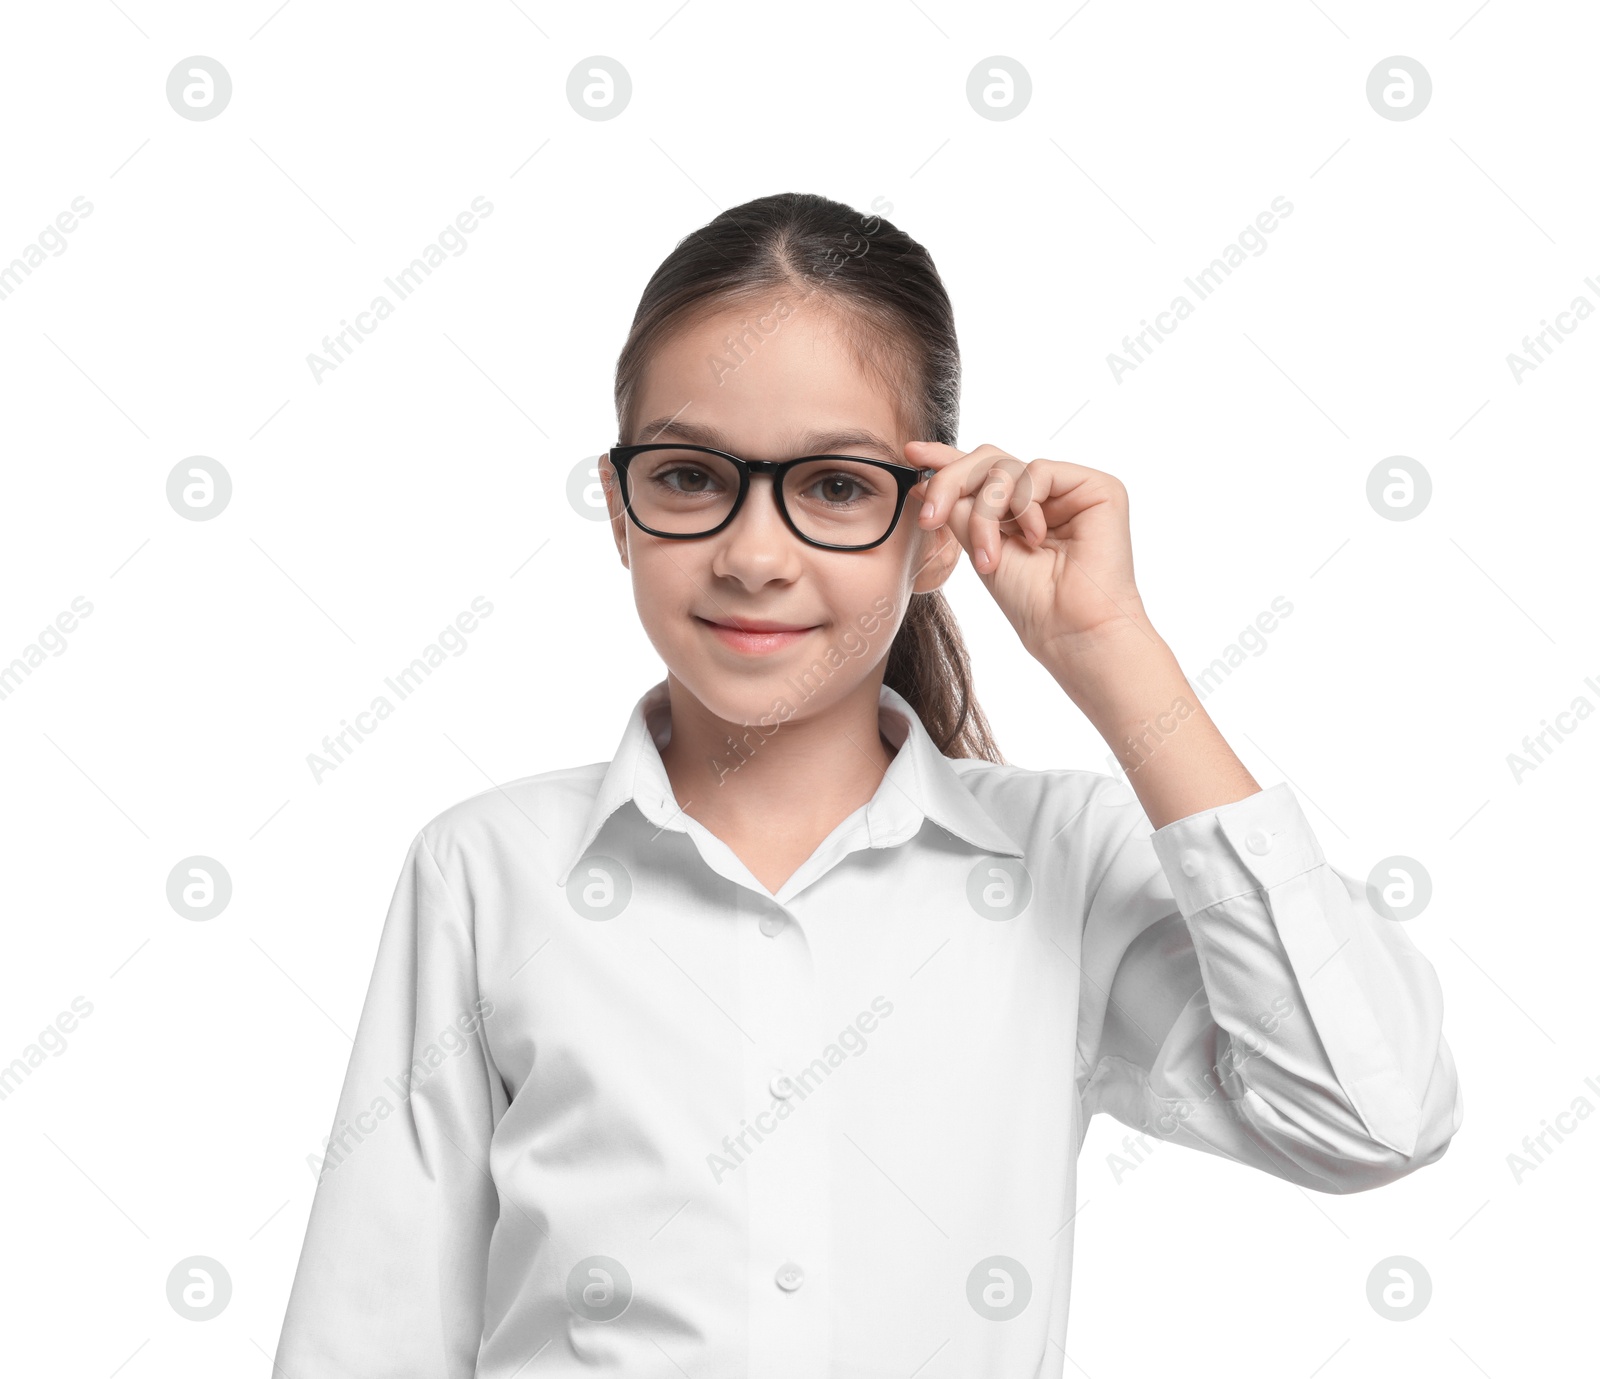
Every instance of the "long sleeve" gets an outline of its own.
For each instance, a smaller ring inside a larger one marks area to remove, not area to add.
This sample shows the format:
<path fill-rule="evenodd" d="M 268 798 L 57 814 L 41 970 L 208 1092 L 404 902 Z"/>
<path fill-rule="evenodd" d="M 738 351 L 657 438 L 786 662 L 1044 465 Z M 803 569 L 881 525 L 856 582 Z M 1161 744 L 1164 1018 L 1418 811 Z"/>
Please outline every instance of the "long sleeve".
<path fill-rule="evenodd" d="M 1441 1157 L 1462 1119 L 1463 1105 L 1453 1060 L 1442 1034 L 1442 994 L 1435 972 L 1399 922 L 1377 916 L 1358 883 L 1328 864 L 1291 788 L 1282 784 L 1154 830 L 1135 805 L 1131 829 L 1120 823 L 1092 895 L 1084 930 L 1078 1064 L 1085 1119 L 1102 1109 L 1132 1128 L 1244 1163 L 1307 1187 L 1340 1194 L 1380 1186 Z"/>
<path fill-rule="evenodd" d="M 301 1379 L 470 1379 L 481 1337 L 487 1250 L 497 1213 L 497 1194 L 489 1174 L 489 1141 L 506 1094 L 487 1052 L 483 1023 L 494 1011 L 478 994 L 473 940 L 422 832 L 412 843 L 388 912 L 317 1187 L 277 1350 L 275 1372 Z"/>

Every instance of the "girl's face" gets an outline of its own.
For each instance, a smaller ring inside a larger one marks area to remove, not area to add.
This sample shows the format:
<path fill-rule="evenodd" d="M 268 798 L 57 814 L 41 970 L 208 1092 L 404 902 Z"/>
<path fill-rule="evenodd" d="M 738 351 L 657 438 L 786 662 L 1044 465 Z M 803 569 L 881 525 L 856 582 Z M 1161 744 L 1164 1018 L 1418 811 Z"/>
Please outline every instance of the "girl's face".
<path fill-rule="evenodd" d="M 733 724 L 773 723 L 777 702 L 786 701 L 798 719 L 823 710 L 868 684 L 875 704 L 882 665 L 912 593 L 939 588 L 959 558 L 959 545 L 946 527 L 929 533 L 916 524 L 926 485 L 912 487 L 894 531 L 881 545 L 862 551 L 832 551 L 803 543 L 784 522 L 774 502 L 771 476 L 751 475 L 749 494 L 733 521 L 719 533 L 690 540 L 652 537 L 627 518 L 608 455 L 601 461 L 619 554 L 632 575 L 636 604 L 646 633 L 670 671 L 713 715 Z M 857 361 L 835 317 L 813 306 L 792 312 L 767 335 L 752 328 L 760 309 L 732 309 L 677 332 L 652 358 L 637 393 L 635 443 L 680 441 L 714 447 L 748 460 L 779 460 L 824 452 L 903 463 L 907 434 L 890 388 Z M 809 629 L 762 652 L 733 644 L 711 625 L 742 620 Z M 739 355 L 728 346 L 744 336 Z"/>

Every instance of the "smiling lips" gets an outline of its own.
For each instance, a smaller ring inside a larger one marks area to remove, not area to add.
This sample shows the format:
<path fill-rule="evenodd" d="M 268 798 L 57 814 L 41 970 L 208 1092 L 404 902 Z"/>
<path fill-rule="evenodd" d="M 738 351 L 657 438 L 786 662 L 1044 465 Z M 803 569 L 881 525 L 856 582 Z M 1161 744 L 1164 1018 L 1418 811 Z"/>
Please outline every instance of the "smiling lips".
<path fill-rule="evenodd" d="M 706 626 L 726 645 L 735 650 L 748 654 L 767 654 L 792 646 L 816 628 L 812 626 L 789 624 L 759 619 L 729 618 L 717 621 L 699 618 L 699 622 Z"/>

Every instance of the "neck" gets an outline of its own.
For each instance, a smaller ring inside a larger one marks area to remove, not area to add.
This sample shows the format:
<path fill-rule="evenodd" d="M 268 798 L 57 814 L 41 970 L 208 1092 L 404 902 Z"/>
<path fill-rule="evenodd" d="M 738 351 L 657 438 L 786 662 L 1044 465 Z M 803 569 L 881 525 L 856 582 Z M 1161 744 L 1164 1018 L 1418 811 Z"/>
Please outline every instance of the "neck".
<path fill-rule="evenodd" d="M 727 721 L 710 711 L 670 672 L 668 678 L 672 733 L 660 754 L 673 792 L 682 809 L 720 837 L 752 829 L 749 821 L 759 821 L 759 831 L 806 832 L 830 829 L 872 798 L 897 750 L 879 733 L 879 673 L 858 685 L 843 699 L 821 706 L 799 703 L 787 719 L 765 708 L 757 715 L 767 721 L 749 725 Z"/>

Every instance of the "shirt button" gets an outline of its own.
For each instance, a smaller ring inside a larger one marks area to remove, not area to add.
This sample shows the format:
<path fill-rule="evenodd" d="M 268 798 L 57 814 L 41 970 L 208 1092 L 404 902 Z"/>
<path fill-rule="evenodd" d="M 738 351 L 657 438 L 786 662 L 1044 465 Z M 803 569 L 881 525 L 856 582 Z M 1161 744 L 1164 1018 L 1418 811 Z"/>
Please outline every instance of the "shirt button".
<path fill-rule="evenodd" d="M 804 1276 L 800 1267 L 792 1261 L 786 1261 L 779 1269 L 775 1277 L 778 1286 L 787 1292 L 792 1292 L 799 1288 L 803 1282 Z"/>
<path fill-rule="evenodd" d="M 760 931 L 766 936 L 771 937 L 775 936 L 782 931 L 786 923 L 786 917 L 780 913 L 767 913 L 762 916 L 759 922 Z"/>
<path fill-rule="evenodd" d="M 1258 828 L 1251 831 L 1245 839 L 1246 846 L 1250 852 L 1256 855 L 1266 855 L 1272 847 L 1272 839 L 1266 832 Z"/>
<path fill-rule="evenodd" d="M 1202 868 L 1202 859 L 1200 853 L 1194 849 L 1186 849 L 1180 854 L 1179 861 L 1181 869 L 1186 876 L 1193 877 L 1197 876 Z"/>
<path fill-rule="evenodd" d="M 791 1096 L 796 1089 L 792 1080 L 786 1072 L 778 1069 L 769 1080 L 769 1089 L 774 1096 L 785 1099 Z"/>

